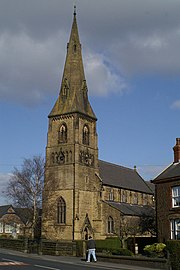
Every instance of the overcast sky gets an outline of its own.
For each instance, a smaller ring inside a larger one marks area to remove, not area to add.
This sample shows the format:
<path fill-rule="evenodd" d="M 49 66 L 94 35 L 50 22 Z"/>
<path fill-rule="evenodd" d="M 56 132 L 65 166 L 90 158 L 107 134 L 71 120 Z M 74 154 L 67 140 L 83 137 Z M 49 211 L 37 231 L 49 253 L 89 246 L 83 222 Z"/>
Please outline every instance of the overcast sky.
<path fill-rule="evenodd" d="M 4 190 L 10 174 L 15 166 L 20 168 L 23 158 L 31 158 L 35 155 L 45 155 L 46 140 L 48 123 L 48 116 L 58 96 L 66 53 L 66 46 L 69 38 L 73 17 L 73 5 L 77 5 L 77 19 L 82 49 L 85 73 L 87 81 L 90 101 L 98 119 L 99 158 L 111 162 L 132 168 L 135 164 L 139 172 L 145 180 L 152 179 L 168 165 L 173 161 L 173 148 L 176 138 L 180 136 L 179 120 L 180 116 L 180 15 L 180 0 L 84 0 L 0 0 L 0 104 L 1 122 L 0 145 L 0 180 L 1 190 Z M 4 203 L 5 199 L 1 196 L 0 203 Z"/>

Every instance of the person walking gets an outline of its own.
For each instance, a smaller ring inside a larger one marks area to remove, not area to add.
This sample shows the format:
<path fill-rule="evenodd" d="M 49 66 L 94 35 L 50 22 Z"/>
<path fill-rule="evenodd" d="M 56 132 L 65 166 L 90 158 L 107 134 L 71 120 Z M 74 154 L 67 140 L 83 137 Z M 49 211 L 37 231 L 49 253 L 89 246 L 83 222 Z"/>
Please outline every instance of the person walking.
<path fill-rule="evenodd" d="M 87 261 L 85 262 L 90 262 L 91 254 L 95 262 L 97 262 L 97 260 L 95 252 L 96 248 L 96 244 L 94 240 L 93 240 L 91 236 L 89 236 L 89 239 L 87 243 L 88 254 Z"/>

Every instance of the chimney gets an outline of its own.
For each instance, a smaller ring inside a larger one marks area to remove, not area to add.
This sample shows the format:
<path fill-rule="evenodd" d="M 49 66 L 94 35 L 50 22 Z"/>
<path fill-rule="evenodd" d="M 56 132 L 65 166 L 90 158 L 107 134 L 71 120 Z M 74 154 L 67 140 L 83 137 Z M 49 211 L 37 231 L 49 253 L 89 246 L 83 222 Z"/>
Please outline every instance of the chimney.
<path fill-rule="evenodd" d="M 180 138 L 176 138 L 176 144 L 173 148 L 174 152 L 174 163 L 176 163 L 180 162 Z"/>

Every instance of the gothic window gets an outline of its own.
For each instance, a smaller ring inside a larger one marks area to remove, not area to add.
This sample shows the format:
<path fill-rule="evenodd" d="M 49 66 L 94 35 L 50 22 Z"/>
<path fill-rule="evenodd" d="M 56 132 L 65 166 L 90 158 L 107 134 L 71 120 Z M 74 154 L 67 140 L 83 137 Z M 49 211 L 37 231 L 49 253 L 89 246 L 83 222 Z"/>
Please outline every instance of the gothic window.
<path fill-rule="evenodd" d="M 62 124 L 59 129 L 58 134 L 58 142 L 61 143 L 66 143 L 67 141 L 67 128 L 66 124 Z"/>
<path fill-rule="evenodd" d="M 133 204 L 138 204 L 138 194 L 136 193 L 134 193 L 133 200 Z"/>
<path fill-rule="evenodd" d="M 83 128 L 83 144 L 88 145 L 89 145 L 89 129 L 87 125 L 86 124 Z"/>
<path fill-rule="evenodd" d="M 147 205 L 148 203 L 148 199 L 147 194 L 143 194 L 143 205 Z"/>
<path fill-rule="evenodd" d="M 63 198 L 61 196 L 59 200 L 58 199 L 57 208 L 57 223 L 60 224 L 65 224 L 66 222 L 66 204 Z"/>
<path fill-rule="evenodd" d="M 110 233 L 114 233 L 114 221 L 112 217 L 110 215 L 108 218 L 108 229 L 107 227 L 108 231 L 109 235 Z"/>
<path fill-rule="evenodd" d="M 125 202 L 126 204 L 127 200 L 127 193 L 124 189 L 122 192 L 122 202 Z"/>
<path fill-rule="evenodd" d="M 114 200 L 114 193 L 112 188 L 109 193 L 109 200 L 112 201 Z"/>

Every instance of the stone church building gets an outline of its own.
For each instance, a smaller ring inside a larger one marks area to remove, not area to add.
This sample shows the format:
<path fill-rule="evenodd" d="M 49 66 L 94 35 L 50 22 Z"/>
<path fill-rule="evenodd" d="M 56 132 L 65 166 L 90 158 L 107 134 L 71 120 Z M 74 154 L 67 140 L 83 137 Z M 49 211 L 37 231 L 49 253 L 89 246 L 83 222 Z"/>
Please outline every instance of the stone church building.
<path fill-rule="evenodd" d="M 42 237 L 54 240 L 74 240 L 87 239 L 87 235 L 92 235 L 96 239 L 104 239 L 110 236 L 122 235 L 125 227 L 130 226 L 135 228 L 140 216 L 147 213 L 152 209 L 153 201 L 153 190 L 150 184 L 143 180 L 136 170 L 120 166 L 107 162 L 98 159 L 98 138 L 96 126 L 97 118 L 88 99 L 88 89 L 85 77 L 80 43 L 76 18 L 76 12 L 74 11 L 73 22 L 69 42 L 67 45 L 67 52 L 60 90 L 57 100 L 48 117 L 49 121 L 47 145 L 46 150 L 45 181 L 43 195 Z"/>

